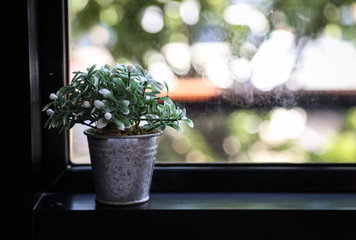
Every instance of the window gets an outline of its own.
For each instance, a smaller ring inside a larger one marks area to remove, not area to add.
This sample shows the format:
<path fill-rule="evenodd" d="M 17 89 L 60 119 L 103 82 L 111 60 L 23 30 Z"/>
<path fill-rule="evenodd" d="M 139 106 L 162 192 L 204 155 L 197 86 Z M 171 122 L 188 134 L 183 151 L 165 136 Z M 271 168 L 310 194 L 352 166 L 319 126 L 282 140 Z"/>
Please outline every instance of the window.
<path fill-rule="evenodd" d="M 161 138 L 157 159 L 158 163 L 204 162 L 209 163 L 356 163 L 356 67 L 356 1 L 285 1 L 263 0 L 254 1 L 194 0 L 173 1 L 167 0 L 148 1 L 80 0 L 69 0 L 70 26 L 70 71 L 83 70 L 92 64 L 139 63 L 145 66 L 157 80 L 165 80 L 169 83 L 172 97 L 178 105 L 184 106 L 195 123 L 195 129 L 186 129 L 180 133 L 167 129 Z M 73 164 L 89 164 L 87 145 L 82 126 L 76 126 L 70 133 L 70 158 Z"/>
<path fill-rule="evenodd" d="M 43 124 L 47 118 L 46 114 L 40 112 L 44 104 L 48 102 L 48 93 L 56 91 L 59 87 L 68 82 L 70 78 L 70 60 L 69 53 L 73 54 L 73 49 L 69 51 L 71 41 L 76 41 L 73 37 L 69 39 L 70 25 L 70 13 L 68 9 L 69 1 L 43 1 L 31 0 L 28 5 L 29 19 L 30 58 L 31 116 L 31 130 L 33 181 L 34 190 L 38 192 L 92 192 L 93 188 L 91 180 L 91 167 L 87 164 L 71 163 L 70 144 L 71 140 L 67 131 L 59 134 L 57 129 L 43 130 Z M 330 155 L 331 163 L 299 163 L 245 162 L 221 161 L 198 163 L 184 163 L 186 155 L 181 154 L 182 162 L 158 162 L 155 166 L 155 172 L 153 176 L 151 190 L 156 191 L 281 191 L 293 192 L 297 191 L 330 192 L 354 192 L 356 188 L 356 163 L 337 162 L 340 158 L 338 154 Z M 285 110 L 290 110 L 297 106 L 307 112 L 316 110 L 315 114 L 324 113 L 322 121 L 314 123 L 314 127 L 329 121 L 330 116 L 337 116 L 334 111 L 343 112 L 352 112 L 355 105 L 355 95 L 353 89 L 343 90 L 314 91 L 308 90 L 288 91 L 276 91 L 284 88 L 278 88 L 268 91 L 253 89 L 254 102 L 242 101 L 246 95 L 228 95 L 232 88 L 218 89 L 218 93 L 225 91 L 225 95 L 220 95 L 202 100 L 201 95 L 193 99 L 183 95 L 177 96 L 176 103 L 187 106 L 193 118 L 194 112 L 200 113 L 194 116 L 204 117 L 209 119 L 202 132 L 211 129 L 211 112 L 226 113 L 233 113 L 239 110 L 239 113 L 268 113 L 281 107 Z M 346 127 L 340 130 L 347 132 L 353 129 L 353 117 L 347 119 Z M 225 151 L 220 142 L 216 142 L 222 153 L 227 156 Z M 276 96 L 285 96 L 286 93 L 294 98 L 276 98 Z M 345 148 L 345 139 L 337 145 Z M 231 102 L 231 99 L 237 100 L 236 96 L 241 96 L 240 101 Z M 236 118 L 251 115 L 247 114 L 240 115 L 236 113 Z M 229 119 L 222 115 L 218 115 L 224 120 Z M 247 129 L 252 129 L 249 120 Z M 345 154 L 341 147 L 338 153 Z M 346 145 L 348 152 L 351 145 Z M 93 1 L 88 1 L 86 7 Z M 208 143 L 214 143 L 211 138 Z M 235 126 L 246 127 L 242 124 Z M 225 123 L 220 121 L 221 127 Z M 294 102 L 299 105 L 290 105 Z M 223 132 L 220 128 L 217 133 Z M 245 94 L 252 92 L 244 91 Z M 339 121 L 340 126 L 344 125 Z"/>

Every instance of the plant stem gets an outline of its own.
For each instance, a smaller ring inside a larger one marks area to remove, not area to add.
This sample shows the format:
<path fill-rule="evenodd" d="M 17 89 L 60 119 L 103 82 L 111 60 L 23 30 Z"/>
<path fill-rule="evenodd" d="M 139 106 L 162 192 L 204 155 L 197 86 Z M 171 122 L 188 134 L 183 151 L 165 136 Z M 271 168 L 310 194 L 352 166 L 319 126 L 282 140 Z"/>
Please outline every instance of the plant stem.
<path fill-rule="evenodd" d="M 164 122 L 171 122 L 178 121 L 178 119 L 163 119 L 147 118 L 142 118 L 138 119 L 133 119 L 136 121 L 154 121 L 159 122 L 157 121 Z"/>

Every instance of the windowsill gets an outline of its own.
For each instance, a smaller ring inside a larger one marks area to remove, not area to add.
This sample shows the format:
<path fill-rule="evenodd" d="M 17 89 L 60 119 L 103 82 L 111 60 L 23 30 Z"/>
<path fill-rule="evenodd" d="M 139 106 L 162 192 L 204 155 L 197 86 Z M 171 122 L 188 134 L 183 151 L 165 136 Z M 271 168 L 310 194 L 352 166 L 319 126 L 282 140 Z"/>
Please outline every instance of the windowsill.
<path fill-rule="evenodd" d="M 347 210 L 356 211 L 356 193 L 238 193 L 232 192 L 228 193 L 214 192 L 151 192 L 149 201 L 143 204 L 123 207 L 110 206 L 96 203 L 94 193 L 47 193 L 42 196 L 34 210 L 35 212 L 66 211 L 95 211 L 110 210 L 118 212 L 122 210 L 217 210 L 282 210 L 286 211 L 301 210 L 321 211 L 342 210 Z"/>
<path fill-rule="evenodd" d="M 192 235 L 203 240 L 202 235 L 209 238 L 212 233 L 222 235 L 217 239 L 225 239 L 238 232 L 252 234 L 251 240 L 256 235 L 262 239 L 266 239 L 265 234 L 272 236 L 282 235 L 284 239 L 310 239 L 310 235 L 314 235 L 315 239 L 330 239 L 330 235 L 334 235 L 334 239 L 340 239 L 339 234 L 354 233 L 354 221 L 349 219 L 356 219 L 355 166 L 324 165 L 290 166 L 258 165 L 253 167 L 246 165 L 226 165 L 218 165 L 186 165 L 156 165 L 152 181 L 150 200 L 144 204 L 126 207 L 106 206 L 96 202 L 91 175 L 91 168 L 87 166 L 69 168 L 59 176 L 48 192 L 35 196 L 35 204 L 32 215 L 34 239 L 51 239 L 55 236 L 59 239 L 87 239 L 110 239 L 104 237 L 121 233 L 133 234 L 135 239 L 141 237 L 147 238 L 147 232 L 151 234 L 147 239 L 171 239 L 164 234 L 168 232 L 174 233 L 174 239 L 192 239 Z M 132 226 L 138 227 L 137 231 L 132 232 Z M 304 238 L 305 233 L 308 237 Z"/>
<path fill-rule="evenodd" d="M 249 234 L 251 240 L 256 237 L 270 237 L 283 236 L 283 239 L 300 239 L 312 236 L 316 239 L 328 239 L 333 236 L 337 239 L 342 239 L 350 234 L 354 233 L 354 221 L 356 214 L 356 193 L 283 193 L 201 192 L 151 192 L 149 201 L 140 205 L 125 207 L 106 206 L 95 202 L 95 195 L 91 193 L 49 193 L 43 194 L 33 212 L 33 222 L 35 239 L 47 239 L 55 237 L 59 239 L 109 239 L 104 237 L 129 234 L 130 238 L 137 239 L 142 237 L 150 239 L 171 239 L 171 235 L 176 239 L 203 239 L 219 235 L 219 239 L 224 239 L 235 234 Z"/>

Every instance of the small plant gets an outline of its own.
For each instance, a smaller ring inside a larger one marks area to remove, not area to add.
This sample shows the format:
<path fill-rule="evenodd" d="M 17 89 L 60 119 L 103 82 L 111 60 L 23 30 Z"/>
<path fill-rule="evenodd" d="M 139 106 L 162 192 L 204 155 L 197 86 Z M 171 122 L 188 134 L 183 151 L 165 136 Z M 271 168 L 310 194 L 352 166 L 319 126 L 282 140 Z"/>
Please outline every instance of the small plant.
<path fill-rule="evenodd" d="M 127 135 L 148 133 L 160 130 L 162 131 L 168 126 L 177 130 L 181 130 L 180 122 L 186 122 L 190 127 L 194 126 L 192 120 L 186 117 L 186 110 L 175 106 L 169 97 L 169 89 L 167 83 L 162 84 L 154 80 L 150 74 L 139 65 L 130 65 L 118 64 L 112 67 L 107 65 L 97 70 L 95 65 L 87 69 L 87 72 L 74 72 L 75 75 L 72 80 L 70 85 L 61 87 L 56 93 L 51 93 L 49 97 L 52 101 L 42 109 L 50 116 L 45 124 L 45 128 L 60 128 L 60 132 L 64 130 L 68 130 L 78 123 L 92 127 L 96 133 L 106 134 L 113 131 L 118 132 L 123 132 Z M 166 96 L 159 95 L 166 88 Z"/>

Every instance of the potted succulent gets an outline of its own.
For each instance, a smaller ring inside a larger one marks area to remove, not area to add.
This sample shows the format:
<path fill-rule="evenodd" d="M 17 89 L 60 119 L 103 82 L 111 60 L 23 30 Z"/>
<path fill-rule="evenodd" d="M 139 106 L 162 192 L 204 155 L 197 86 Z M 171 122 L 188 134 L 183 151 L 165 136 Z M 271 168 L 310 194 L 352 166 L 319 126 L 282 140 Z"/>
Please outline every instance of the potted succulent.
<path fill-rule="evenodd" d="M 114 205 L 128 205 L 146 202 L 149 198 L 149 193 L 154 163 L 156 157 L 158 138 L 167 126 L 171 127 L 177 130 L 181 130 L 180 122 L 184 122 L 193 128 L 193 122 L 186 115 L 186 110 L 175 106 L 168 95 L 169 91 L 167 83 L 163 84 L 153 79 L 151 75 L 139 65 L 131 65 L 117 64 L 112 67 L 106 65 L 97 70 L 95 64 L 84 72 L 75 72 L 70 84 L 62 87 L 55 93 L 51 93 L 49 97 L 52 101 L 42 109 L 50 116 L 45 124 L 45 128 L 60 128 L 60 132 L 71 128 L 78 123 L 91 127 L 83 132 L 87 135 L 90 153 L 96 197 L 97 202 Z M 165 96 L 161 96 L 163 89 L 167 89 Z"/>

